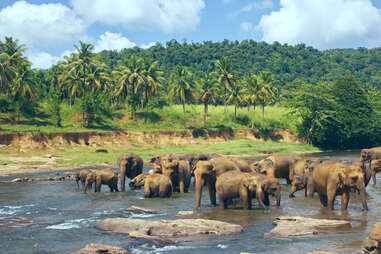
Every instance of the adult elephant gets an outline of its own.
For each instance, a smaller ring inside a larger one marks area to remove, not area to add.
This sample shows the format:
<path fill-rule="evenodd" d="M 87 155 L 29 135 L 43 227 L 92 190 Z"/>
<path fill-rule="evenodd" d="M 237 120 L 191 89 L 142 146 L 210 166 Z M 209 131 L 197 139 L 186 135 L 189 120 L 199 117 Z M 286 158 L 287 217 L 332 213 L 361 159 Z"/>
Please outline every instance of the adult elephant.
<path fill-rule="evenodd" d="M 177 190 L 181 193 L 189 192 L 188 191 L 191 179 L 191 171 L 189 163 L 187 160 L 174 160 L 170 158 L 170 159 L 162 161 L 162 167 L 163 175 L 165 175 L 169 177 L 172 183 L 173 189 L 173 191 L 177 191 Z"/>
<path fill-rule="evenodd" d="M 122 155 L 118 157 L 117 164 L 120 170 L 121 187 L 121 191 L 125 191 L 125 179 L 126 177 L 131 179 L 142 173 L 143 165 L 143 161 L 141 157 L 133 153 L 129 153 L 129 154 Z"/>
<path fill-rule="evenodd" d="M 372 171 L 369 166 L 370 165 L 363 164 L 363 163 L 359 161 L 355 161 L 350 163 L 358 167 L 362 167 L 361 168 L 363 172 L 364 182 L 366 188 L 368 184 L 369 183 L 372 176 Z M 374 163 L 372 165 L 373 168 L 373 165 L 377 165 L 378 163 L 377 161 L 374 161 Z"/>
<path fill-rule="evenodd" d="M 228 158 L 224 157 L 217 157 L 206 161 L 199 161 L 194 172 L 195 178 L 196 200 L 196 208 L 199 208 L 201 203 L 202 189 L 205 183 L 208 185 L 209 191 L 210 200 L 212 205 L 216 205 L 216 189 L 215 185 L 218 177 L 225 172 L 234 170 L 240 172 L 238 167 L 236 163 Z"/>
<path fill-rule="evenodd" d="M 99 170 L 93 171 L 87 174 L 84 189 L 84 193 L 86 194 L 87 187 L 92 185 L 95 181 L 95 192 L 100 192 L 101 190 L 101 186 L 102 184 L 110 186 L 109 187 L 111 192 L 115 191 L 118 192 L 118 175 L 113 170 L 109 169 L 103 169 Z"/>
<path fill-rule="evenodd" d="M 381 172 L 381 160 L 374 160 L 371 165 L 370 169 L 372 178 L 373 179 L 373 183 L 376 184 L 376 173 Z"/>
<path fill-rule="evenodd" d="M 285 155 L 274 155 L 253 164 L 252 166 L 255 170 L 255 171 L 268 176 L 276 178 L 282 178 L 286 179 L 288 185 L 291 183 L 292 179 L 288 178 L 290 177 L 290 169 L 293 164 L 298 160 L 301 158 L 292 156 Z"/>
<path fill-rule="evenodd" d="M 346 210 L 348 205 L 351 191 L 357 192 L 359 193 L 362 204 L 364 210 L 368 210 L 366 199 L 364 179 L 363 171 L 361 166 L 334 161 L 326 161 L 316 167 L 313 173 L 313 178 L 315 186 L 315 189 L 319 196 L 322 205 L 332 210 L 334 209 L 334 202 L 337 195 L 342 195 L 341 204 L 341 209 Z"/>
<path fill-rule="evenodd" d="M 369 165 L 371 168 L 372 160 L 376 160 L 381 159 L 381 147 L 373 147 L 375 148 L 366 149 L 362 149 L 361 152 L 360 156 L 360 160 L 364 165 L 366 161 L 369 161 Z M 375 185 L 375 182 L 374 183 Z"/>
<path fill-rule="evenodd" d="M 169 197 L 172 195 L 173 189 L 171 181 L 169 177 L 165 175 L 161 174 L 154 173 L 146 176 L 144 182 L 144 197 L 148 198 L 153 197 Z"/>

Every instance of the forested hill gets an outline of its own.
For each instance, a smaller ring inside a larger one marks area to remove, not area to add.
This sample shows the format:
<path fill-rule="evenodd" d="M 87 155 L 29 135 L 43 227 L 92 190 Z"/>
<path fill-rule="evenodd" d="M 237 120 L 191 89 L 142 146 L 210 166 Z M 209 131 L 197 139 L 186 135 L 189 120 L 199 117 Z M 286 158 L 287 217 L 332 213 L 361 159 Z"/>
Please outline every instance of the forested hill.
<path fill-rule="evenodd" d="M 113 68 L 119 59 L 130 56 L 134 54 L 140 57 L 152 58 L 159 61 L 166 77 L 168 77 L 172 70 L 179 64 L 189 67 L 191 71 L 197 75 L 206 71 L 214 71 L 213 62 L 224 56 L 230 57 L 237 68 L 239 77 L 251 71 L 256 74 L 264 70 L 272 72 L 277 82 L 275 84 L 279 87 L 296 79 L 301 79 L 305 81 L 315 83 L 321 81 L 333 81 L 348 75 L 354 76 L 362 84 L 371 84 L 381 89 L 381 48 L 369 49 L 364 48 L 352 49 L 339 49 L 320 51 L 311 47 L 301 44 L 295 46 L 283 45 L 276 42 L 269 44 L 265 42 L 256 42 L 252 40 L 239 42 L 225 40 L 221 42 L 216 42 L 206 41 L 202 43 L 180 43 L 175 40 L 171 40 L 164 45 L 158 44 L 148 49 L 142 49 L 137 47 L 123 50 L 119 52 L 115 51 L 104 51 L 98 54 L 98 59 Z"/>

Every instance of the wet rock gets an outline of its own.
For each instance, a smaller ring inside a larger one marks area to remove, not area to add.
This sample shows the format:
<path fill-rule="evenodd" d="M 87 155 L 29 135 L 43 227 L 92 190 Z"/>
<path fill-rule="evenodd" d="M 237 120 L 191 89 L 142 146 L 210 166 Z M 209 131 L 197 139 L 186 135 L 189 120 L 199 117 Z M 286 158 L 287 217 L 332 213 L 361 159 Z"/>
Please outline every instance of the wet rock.
<path fill-rule="evenodd" d="M 199 212 L 195 211 L 180 211 L 174 215 L 173 216 L 173 217 L 178 218 L 198 218 L 202 216 L 203 216 L 203 214 Z"/>
<path fill-rule="evenodd" d="M 134 231 L 129 234 L 129 237 L 134 238 L 141 239 L 145 239 L 149 241 L 154 245 L 159 247 L 163 247 L 167 245 L 172 245 L 177 243 L 177 241 L 175 241 L 168 239 L 162 239 L 158 237 L 151 236 Z"/>
<path fill-rule="evenodd" d="M 272 223 L 277 226 L 269 232 L 264 234 L 264 239 L 272 236 L 285 237 L 294 236 L 311 235 L 315 235 L 321 233 L 319 232 L 335 229 L 346 227 L 350 227 L 350 222 L 343 220 L 335 220 L 317 219 L 301 217 L 298 216 L 294 217 L 281 216 L 276 218 L 276 220 Z"/>
<path fill-rule="evenodd" d="M 18 228 L 23 227 L 29 227 L 35 225 L 32 221 L 31 219 L 24 217 L 16 217 L 12 218 L 0 217 L 0 227 Z"/>
<path fill-rule="evenodd" d="M 101 254 L 99 253 L 108 254 L 130 254 L 130 252 L 125 249 L 118 247 L 107 245 L 91 243 L 89 244 L 88 244 L 82 249 L 72 254 Z"/>
<path fill-rule="evenodd" d="M 15 183 L 18 182 L 23 182 L 23 179 L 21 178 L 14 178 L 16 179 L 14 179 L 10 181 Z"/>
<path fill-rule="evenodd" d="M 159 213 L 155 210 L 145 208 L 136 206 L 132 206 L 124 210 L 124 212 L 134 213 L 143 214 L 141 213 L 150 214 L 155 214 Z"/>
<path fill-rule="evenodd" d="M 135 236 L 140 235 L 151 236 L 161 238 L 171 238 L 204 235 L 223 235 L 240 233 L 243 229 L 242 226 L 214 220 L 200 219 L 189 219 L 167 220 L 153 221 L 149 220 L 122 218 L 109 218 L 97 223 L 96 227 L 111 233 L 130 234 Z"/>
<path fill-rule="evenodd" d="M 369 254 L 381 254 L 381 222 L 375 224 L 370 231 L 366 239 L 365 240 L 364 249 L 364 253 Z"/>

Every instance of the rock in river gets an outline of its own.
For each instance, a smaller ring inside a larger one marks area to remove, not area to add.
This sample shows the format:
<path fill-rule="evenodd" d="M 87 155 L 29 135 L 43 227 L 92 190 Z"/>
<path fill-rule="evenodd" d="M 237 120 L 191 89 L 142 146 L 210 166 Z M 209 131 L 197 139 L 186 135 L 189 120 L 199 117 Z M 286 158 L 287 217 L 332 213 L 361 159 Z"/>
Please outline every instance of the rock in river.
<path fill-rule="evenodd" d="M 317 234 L 322 231 L 336 229 L 350 226 L 350 222 L 343 220 L 335 220 L 317 219 L 301 217 L 298 216 L 294 217 L 281 216 L 276 218 L 276 220 L 272 223 L 277 226 L 269 232 L 264 234 L 265 238 L 273 236 L 284 237 L 294 236 L 311 235 Z"/>
<path fill-rule="evenodd" d="M 240 233 L 243 229 L 242 226 L 214 220 L 200 219 L 189 219 L 167 220 L 163 220 L 157 221 L 137 219 L 123 218 L 109 218 L 97 223 L 96 227 L 111 233 L 115 233 L 128 234 L 135 237 L 140 235 L 143 239 L 146 236 L 150 237 L 169 238 L 184 237 L 202 235 L 223 235 Z"/>
<path fill-rule="evenodd" d="M 125 249 L 118 247 L 111 246 L 107 245 L 91 243 L 89 244 L 88 244 L 82 249 L 72 254 L 97 254 L 101 253 L 108 254 L 130 254 L 130 252 Z"/>
<path fill-rule="evenodd" d="M 381 222 L 380 222 L 376 224 L 375 224 L 370 231 L 366 239 L 365 240 L 364 253 L 371 254 L 381 254 Z"/>

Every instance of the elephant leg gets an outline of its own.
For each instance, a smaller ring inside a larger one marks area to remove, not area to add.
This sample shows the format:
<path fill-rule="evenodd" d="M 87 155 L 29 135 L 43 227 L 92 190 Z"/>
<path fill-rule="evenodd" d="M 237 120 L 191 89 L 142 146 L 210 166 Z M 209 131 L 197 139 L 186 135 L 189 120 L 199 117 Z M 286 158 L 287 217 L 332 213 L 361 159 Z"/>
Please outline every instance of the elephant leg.
<path fill-rule="evenodd" d="M 327 207 L 327 196 L 320 193 L 319 194 L 320 201 L 322 206 Z"/>
<path fill-rule="evenodd" d="M 269 195 L 266 191 L 264 194 L 264 200 L 263 201 L 264 205 L 269 206 L 270 205 L 269 196 Z"/>
<path fill-rule="evenodd" d="M 112 191 L 113 193 L 113 189 L 112 185 L 108 185 L 111 193 Z"/>
<path fill-rule="evenodd" d="M 371 175 L 373 182 L 374 186 L 376 183 L 376 172 L 374 168 L 372 169 L 371 170 Z"/>
<path fill-rule="evenodd" d="M 249 201 L 248 192 L 247 188 L 242 187 L 239 189 L 239 193 L 241 204 L 245 210 L 246 209 L 251 209 L 251 207 L 249 208 Z"/>
<path fill-rule="evenodd" d="M 208 186 L 209 190 L 209 194 L 211 202 L 212 205 L 216 206 L 216 192 L 215 183 L 210 183 L 209 181 Z"/>
<path fill-rule="evenodd" d="M 227 204 L 226 200 L 221 196 L 223 195 L 219 196 L 219 205 L 221 209 L 226 209 L 227 208 Z"/>
<path fill-rule="evenodd" d="M 196 199 L 196 208 L 199 208 L 200 206 L 202 193 L 202 189 L 204 184 L 205 183 L 204 178 L 199 175 L 195 175 L 195 179 Z"/>
<path fill-rule="evenodd" d="M 345 190 L 342 195 L 341 200 L 341 210 L 347 210 L 348 205 L 350 197 L 349 191 L 347 190 Z"/>
<path fill-rule="evenodd" d="M 180 193 L 184 194 L 184 182 L 182 178 L 179 182 L 179 185 Z"/>
<path fill-rule="evenodd" d="M 144 187 L 144 196 L 145 198 L 149 198 L 151 196 L 151 192 L 150 188 L 148 184 L 145 184 Z"/>
<path fill-rule="evenodd" d="M 287 176 L 286 181 L 288 185 L 292 183 L 292 182 Z"/>
<path fill-rule="evenodd" d="M 336 190 L 328 190 L 327 193 L 327 201 L 328 207 L 330 210 L 334 210 L 334 205 L 336 194 Z"/>

